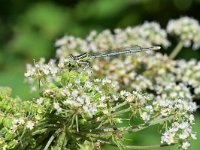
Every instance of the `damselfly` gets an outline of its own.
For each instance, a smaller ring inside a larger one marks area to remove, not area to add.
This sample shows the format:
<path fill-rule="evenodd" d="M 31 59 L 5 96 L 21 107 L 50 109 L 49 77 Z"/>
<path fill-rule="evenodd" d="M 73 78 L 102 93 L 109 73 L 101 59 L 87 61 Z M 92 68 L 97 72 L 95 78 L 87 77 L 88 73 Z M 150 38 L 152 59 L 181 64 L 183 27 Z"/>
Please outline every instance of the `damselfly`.
<path fill-rule="evenodd" d="M 85 65 L 85 66 L 84 70 L 89 67 L 90 63 L 90 60 L 93 59 L 98 58 L 107 57 L 123 54 L 129 54 L 134 53 L 147 51 L 152 50 L 158 50 L 162 48 L 160 46 L 156 46 L 146 47 L 146 48 L 138 46 L 133 46 L 135 47 L 129 47 L 117 49 L 112 50 L 103 52 L 104 53 L 84 53 L 76 56 L 70 55 L 68 61 L 67 60 L 69 69 L 70 70 L 76 67 L 83 65 Z"/>

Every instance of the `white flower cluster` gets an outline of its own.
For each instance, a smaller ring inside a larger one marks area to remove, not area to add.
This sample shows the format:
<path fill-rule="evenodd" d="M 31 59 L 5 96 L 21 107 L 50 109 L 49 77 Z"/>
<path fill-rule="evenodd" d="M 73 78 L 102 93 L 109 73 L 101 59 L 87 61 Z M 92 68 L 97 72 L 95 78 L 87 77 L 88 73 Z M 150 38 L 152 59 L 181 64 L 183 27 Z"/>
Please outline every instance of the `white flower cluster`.
<path fill-rule="evenodd" d="M 188 90 L 187 86 L 182 83 L 178 84 L 177 84 L 173 82 L 170 82 L 166 85 L 156 85 L 155 87 L 155 91 L 157 91 L 157 99 L 165 99 L 169 98 L 174 99 L 181 98 L 189 100 L 192 100 L 192 96 L 189 89 Z"/>
<path fill-rule="evenodd" d="M 32 130 L 34 126 L 34 122 L 30 120 L 27 119 L 29 118 L 21 117 L 17 119 L 16 117 L 12 122 L 12 125 L 11 130 L 14 132 L 16 132 L 17 129 L 20 128 L 20 125 L 25 125 L 27 129 Z"/>
<path fill-rule="evenodd" d="M 67 36 L 67 35 L 62 38 L 56 41 L 55 46 L 60 47 L 57 50 L 57 56 L 59 56 L 59 58 L 63 58 L 64 57 L 65 59 L 68 54 L 68 53 L 72 53 L 70 52 L 74 53 L 74 49 L 85 50 L 86 50 L 87 46 L 86 42 L 82 39 L 80 38 L 76 38 L 72 36 Z M 66 53 L 65 55 L 66 51 L 68 51 L 67 54 L 66 56 Z"/>
<path fill-rule="evenodd" d="M 168 103 L 161 101 L 158 102 L 164 115 L 164 116 L 172 113 L 176 111 L 177 108 L 181 112 L 174 117 L 174 122 L 173 122 L 171 127 L 166 130 L 163 134 L 161 138 L 161 143 L 163 144 L 165 143 L 169 145 L 177 142 L 178 139 L 182 145 L 183 150 L 184 149 L 188 149 L 190 145 L 189 140 L 191 139 L 189 138 L 196 139 L 196 132 L 195 134 L 192 130 L 192 126 L 194 123 L 194 114 L 193 116 L 192 112 L 196 111 L 197 107 L 196 103 L 189 101 L 191 102 L 184 101 L 179 99 L 175 101 L 168 101 Z M 179 118 L 182 118 L 180 122 Z"/>
<path fill-rule="evenodd" d="M 182 18 L 175 20 L 170 20 L 167 26 L 167 32 L 170 34 L 178 36 L 183 43 L 184 46 L 186 47 L 190 47 L 192 44 L 193 49 L 198 49 L 200 46 L 200 26 L 198 21 L 192 18 L 188 17 L 182 17 Z"/>
<path fill-rule="evenodd" d="M 181 140 L 182 146 L 181 146 L 183 150 L 189 149 L 190 145 L 190 142 L 188 141 L 191 137 L 194 140 L 198 139 L 196 137 L 196 133 L 193 133 L 191 128 L 191 124 L 187 122 L 183 122 L 179 123 L 180 122 L 175 122 L 171 125 L 173 126 L 170 128 L 164 133 L 163 134 L 161 138 L 161 142 L 162 144 L 167 143 L 169 145 L 170 145 L 176 142 L 177 139 Z"/>
<path fill-rule="evenodd" d="M 89 117 L 91 117 L 97 113 L 97 109 L 96 102 L 95 104 L 93 100 L 95 96 L 95 94 L 93 93 L 91 93 L 92 96 L 91 97 L 85 93 L 80 92 L 81 90 L 85 90 L 83 88 L 85 87 L 80 87 L 78 90 L 76 89 L 71 92 L 71 96 L 70 93 L 65 101 L 63 101 L 63 104 L 69 107 L 73 110 L 74 109 L 78 109 L 78 112 L 76 113 L 84 114 Z M 93 87 L 88 87 L 91 88 Z"/>
<path fill-rule="evenodd" d="M 139 57 L 136 56 L 126 57 L 125 60 L 117 59 L 113 59 L 108 63 L 104 61 L 95 61 L 93 65 L 95 75 L 99 77 L 99 74 L 103 74 L 103 76 L 107 76 L 109 79 L 116 80 L 122 84 L 129 87 L 129 89 L 139 91 L 145 92 L 149 90 L 154 94 L 156 99 L 160 99 L 164 100 L 168 98 L 173 99 L 181 98 L 191 100 L 192 96 L 190 89 L 186 86 L 191 82 L 194 84 L 189 84 L 193 87 L 195 87 L 196 94 L 198 94 L 197 91 L 199 83 L 198 79 L 198 75 L 200 71 L 197 66 L 193 68 L 197 69 L 191 69 L 195 64 L 190 67 L 189 63 L 187 68 L 184 69 L 184 66 L 187 66 L 187 61 L 183 67 L 179 67 L 179 62 L 171 61 L 169 58 L 158 53 L 157 52 L 154 56 L 150 55 L 149 56 L 143 55 Z M 187 71 L 197 70 L 191 74 L 187 75 Z M 187 79 L 188 80 L 184 80 L 184 78 Z"/>
<path fill-rule="evenodd" d="M 120 90 L 120 95 L 122 98 L 126 98 L 124 99 L 129 103 L 131 103 L 136 101 L 140 104 L 138 105 L 146 105 L 148 101 L 151 102 L 152 100 L 152 98 L 148 95 L 141 94 L 141 93 L 136 91 L 132 91 L 132 93 L 122 90 L 121 92 Z"/>
<path fill-rule="evenodd" d="M 125 41 L 122 42 L 127 43 L 127 40 L 129 41 L 133 41 L 135 42 L 130 44 L 133 45 L 138 45 L 138 44 L 142 46 L 160 45 L 162 45 L 164 47 L 168 47 L 170 44 L 168 40 L 167 39 L 167 34 L 165 30 L 161 28 L 159 24 L 155 22 L 145 22 L 143 25 L 134 27 L 135 28 L 130 28 L 130 27 L 125 30 L 127 32 L 124 32 L 122 29 L 120 33 L 119 30 L 116 30 L 118 34 L 115 35 L 119 37 L 115 38 L 120 40 L 118 41 L 121 41 L 120 36 L 121 38 L 120 34 L 122 34 L 126 33 L 127 34 L 126 37 L 135 37 L 131 39 L 126 38 L 128 39 Z"/>
<path fill-rule="evenodd" d="M 34 64 L 34 66 L 30 65 L 32 64 L 27 64 L 27 72 L 25 73 L 25 77 L 39 77 L 44 75 L 48 76 L 46 75 L 55 75 L 58 71 L 58 69 L 55 64 L 54 60 L 50 60 L 48 64 L 45 64 L 45 59 L 43 58 L 41 58 L 39 62 Z"/>
<path fill-rule="evenodd" d="M 131 111 L 136 114 L 137 112 L 138 111 L 142 120 L 143 120 L 145 124 L 146 123 L 156 115 L 156 113 L 154 111 L 153 100 L 149 97 L 145 95 L 142 95 L 141 93 L 134 91 L 131 93 L 126 91 L 122 91 L 121 90 L 120 95 L 128 104 L 130 104 Z"/>
<path fill-rule="evenodd" d="M 177 61 L 176 77 L 178 81 L 181 81 L 187 85 L 192 87 L 193 89 L 194 87 L 194 92 L 196 95 L 200 95 L 200 85 L 199 87 L 200 81 L 199 83 L 200 79 L 200 62 L 197 62 L 199 61 L 192 59 L 194 60 L 191 60 L 187 62 L 185 60 L 181 60 Z"/>
<path fill-rule="evenodd" d="M 27 72 L 24 74 L 26 78 L 26 81 L 31 84 L 32 84 L 32 90 L 33 92 L 37 90 L 36 87 L 35 85 L 34 87 L 35 81 L 35 79 L 40 80 L 41 84 L 41 86 L 43 82 L 42 82 L 43 80 L 52 81 L 56 75 L 59 71 L 59 69 L 57 65 L 55 64 L 55 60 L 53 60 L 53 59 L 48 62 L 48 64 L 45 64 L 45 59 L 43 58 L 41 58 L 38 63 L 34 62 L 34 66 L 30 65 L 32 64 L 27 64 L 26 69 L 27 67 Z"/>
<path fill-rule="evenodd" d="M 110 104 L 113 101 L 119 100 L 117 96 L 108 96 L 109 94 L 109 90 L 113 92 L 118 90 L 119 88 L 117 83 L 112 81 L 108 79 L 96 79 L 92 82 L 88 80 L 81 82 L 81 81 L 77 79 L 73 79 L 75 77 L 70 77 L 73 78 L 70 80 L 74 80 L 74 84 L 67 84 L 61 88 L 55 89 L 52 92 L 52 89 L 45 89 L 44 94 L 45 97 L 47 97 L 55 99 L 62 99 L 61 101 L 57 101 L 53 103 L 53 106 L 57 113 L 61 115 L 63 114 L 65 115 L 64 111 L 74 110 L 77 115 L 81 115 L 85 118 L 89 117 L 91 118 L 98 113 L 106 109 L 106 100 L 109 100 Z M 102 90 L 105 88 L 107 89 L 106 91 Z M 38 98 L 40 99 L 44 99 L 43 96 L 42 98 Z"/>
<path fill-rule="evenodd" d="M 171 99 L 173 100 L 166 99 L 154 100 L 148 95 L 146 96 L 134 91 L 132 94 L 126 91 L 120 91 L 120 96 L 124 99 L 130 104 L 130 108 L 131 110 L 134 114 L 138 111 L 142 120 L 146 123 L 147 123 L 157 116 L 161 116 L 159 118 L 172 117 L 172 122 L 176 122 L 176 124 L 180 124 L 180 127 L 174 123 L 165 132 L 161 138 L 161 144 L 168 144 L 168 145 L 176 143 L 180 140 L 183 147 L 186 141 L 189 142 L 190 138 L 191 137 L 195 137 L 195 133 L 192 130 L 192 126 L 194 123 L 194 116 L 192 113 L 196 111 L 197 107 L 196 103 L 189 101 L 181 99 Z M 184 123 L 187 123 L 187 129 L 182 127 Z M 187 136 L 186 136 L 182 134 L 187 134 Z"/>

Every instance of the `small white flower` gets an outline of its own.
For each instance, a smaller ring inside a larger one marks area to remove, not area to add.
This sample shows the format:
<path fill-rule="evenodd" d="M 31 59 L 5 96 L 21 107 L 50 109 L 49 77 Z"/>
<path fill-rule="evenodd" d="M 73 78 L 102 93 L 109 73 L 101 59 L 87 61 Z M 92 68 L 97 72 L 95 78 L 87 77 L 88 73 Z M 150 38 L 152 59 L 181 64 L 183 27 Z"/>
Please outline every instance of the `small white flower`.
<path fill-rule="evenodd" d="M 59 104 L 60 103 L 56 102 L 54 103 L 54 107 L 59 113 L 62 109 Z"/>
<path fill-rule="evenodd" d="M 73 97 L 77 97 L 79 93 L 79 91 L 78 90 L 74 90 L 73 92 L 72 90 L 72 95 Z"/>
<path fill-rule="evenodd" d="M 149 113 L 153 113 L 153 106 L 149 105 L 145 107 L 148 111 Z"/>
<path fill-rule="evenodd" d="M 186 150 L 189 149 L 190 145 L 191 144 L 187 141 L 183 143 L 182 144 L 182 148 Z"/>
<path fill-rule="evenodd" d="M 132 94 L 126 91 L 122 90 L 121 92 L 120 90 L 120 95 L 122 96 L 126 96 L 126 97 L 131 95 Z"/>
<path fill-rule="evenodd" d="M 58 65 L 58 67 L 62 69 L 63 68 L 65 67 L 65 59 L 60 59 Z"/>
<path fill-rule="evenodd" d="M 106 96 L 101 96 L 100 99 L 100 101 L 104 102 L 106 100 Z"/>
<path fill-rule="evenodd" d="M 93 82 L 87 81 L 85 83 L 85 87 L 89 88 L 90 89 L 91 89 L 93 84 L 91 83 Z"/>
<path fill-rule="evenodd" d="M 106 109 L 105 108 L 102 112 L 106 115 L 109 114 L 109 111 Z"/>
<path fill-rule="evenodd" d="M 31 86 L 31 92 L 36 92 L 37 91 L 37 87 L 35 86 Z"/>
<path fill-rule="evenodd" d="M 133 102 L 134 100 L 133 96 L 131 95 L 129 96 L 127 96 L 126 101 L 129 102 Z"/>
<path fill-rule="evenodd" d="M 101 80 L 97 78 L 97 79 L 94 80 L 94 82 L 101 82 Z"/>
<path fill-rule="evenodd" d="M 143 112 L 141 115 L 141 117 L 144 121 L 145 122 L 149 121 L 151 116 L 146 112 Z"/>
<path fill-rule="evenodd" d="M 75 82 L 75 83 L 79 85 L 81 83 L 80 79 L 76 79 Z"/>
<path fill-rule="evenodd" d="M 197 134 L 196 133 L 192 133 L 191 136 L 192 139 L 196 140 L 197 138 Z"/>
<path fill-rule="evenodd" d="M 27 71 L 24 75 L 26 76 L 24 77 L 32 77 L 35 73 L 36 70 L 35 69 L 32 65 L 28 64 L 26 65 Z"/>
<path fill-rule="evenodd" d="M 35 124 L 31 121 L 29 121 L 26 123 L 26 127 L 31 130 L 33 129 L 34 125 Z"/>
<path fill-rule="evenodd" d="M 191 122 L 192 124 L 195 120 L 194 115 L 192 113 L 189 117 L 190 124 Z"/>
<path fill-rule="evenodd" d="M 83 104 L 85 103 L 83 102 L 85 102 L 83 98 L 79 96 L 80 97 L 76 97 L 78 98 L 76 99 L 78 103 Z"/>
<path fill-rule="evenodd" d="M 64 36 L 63 38 L 57 40 L 55 44 L 55 46 L 57 46 L 64 45 L 68 43 L 68 36 Z"/>
<path fill-rule="evenodd" d="M 179 128 L 183 130 L 189 128 L 190 124 L 189 126 L 188 122 L 184 122 L 180 124 L 179 127 Z"/>
<path fill-rule="evenodd" d="M 171 92 L 170 95 L 170 97 L 174 98 L 177 97 L 178 94 L 175 92 Z"/>
<path fill-rule="evenodd" d="M 25 122 L 24 118 L 22 117 L 20 117 L 18 121 L 19 124 L 24 124 Z"/>
<path fill-rule="evenodd" d="M 36 101 L 38 105 L 41 105 L 43 103 L 44 99 L 41 97 L 36 100 Z"/>
<path fill-rule="evenodd" d="M 20 119 L 15 119 L 17 118 L 13 119 L 12 123 L 13 125 L 18 124 L 19 120 Z"/>
<path fill-rule="evenodd" d="M 103 85 L 108 83 L 109 85 L 111 82 L 112 81 L 107 78 L 106 78 L 102 80 L 102 83 Z"/>
<path fill-rule="evenodd" d="M 92 117 L 96 112 L 97 111 L 96 107 L 95 107 L 91 105 L 84 105 L 83 108 L 84 112 L 90 117 Z"/>
<path fill-rule="evenodd" d="M 161 143 L 167 143 L 169 145 L 174 143 L 175 141 L 175 133 L 173 132 L 167 132 L 169 131 L 165 132 L 161 138 Z"/>
<path fill-rule="evenodd" d="M 17 130 L 18 126 L 19 125 L 14 124 L 11 128 L 12 131 L 15 132 Z"/>
<path fill-rule="evenodd" d="M 179 138 L 184 140 L 185 139 L 189 137 L 189 133 L 185 130 L 180 134 L 179 133 Z"/>
<path fill-rule="evenodd" d="M 123 123 L 122 119 L 121 118 L 117 118 L 116 121 L 118 123 Z"/>
<path fill-rule="evenodd" d="M 120 91 L 120 95 L 123 96 L 125 95 L 126 91 L 122 90 L 124 91 Z"/>

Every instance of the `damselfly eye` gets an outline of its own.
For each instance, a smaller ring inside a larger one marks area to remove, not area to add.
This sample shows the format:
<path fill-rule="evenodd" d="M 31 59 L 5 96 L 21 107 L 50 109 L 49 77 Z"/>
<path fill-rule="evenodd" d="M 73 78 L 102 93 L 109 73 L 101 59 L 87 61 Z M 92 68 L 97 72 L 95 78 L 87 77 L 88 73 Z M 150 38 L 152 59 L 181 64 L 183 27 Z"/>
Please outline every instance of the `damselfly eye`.
<path fill-rule="evenodd" d="M 117 127 L 113 127 L 113 130 L 116 131 L 119 129 Z"/>
<path fill-rule="evenodd" d="M 71 67 L 73 65 L 70 63 L 69 62 L 68 67 Z"/>

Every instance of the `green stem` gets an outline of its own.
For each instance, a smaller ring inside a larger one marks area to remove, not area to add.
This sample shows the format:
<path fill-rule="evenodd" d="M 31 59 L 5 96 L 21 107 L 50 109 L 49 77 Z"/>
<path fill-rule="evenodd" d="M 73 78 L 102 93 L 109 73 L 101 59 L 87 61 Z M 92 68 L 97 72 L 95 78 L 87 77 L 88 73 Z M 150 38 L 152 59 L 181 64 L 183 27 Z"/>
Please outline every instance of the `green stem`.
<path fill-rule="evenodd" d="M 78 121 L 78 115 L 76 115 L 76 124 L 77 132 L 79 132 L 79 128 Z"/>
<path fill-rule="evenodd" d="M 118 105 L 112 108 L 112 110 L 117 110 L 117 109 L 126 105 L 127 105 L 127 102 L 125 101 L 122 103 L 121 103 Z"/>
<path fill-rule="evenodd" d="M 65 125 L 64 128 L 62 132 L 60 134 L 57 140 L 57 143 L 55 147 L 56 150 L 63 149 L 64 149 L 64 148 L 68 141 L 66 137 L 66 134 Z"/>
<path fill-rule="evenodd" d="M 155 119 L 150 122 L 148 123 L 150 124 L 144 124 L 137 127 L 132 128 L 124 129 L 124 131 L 129 132 L 137 132 L 145 129 L 149 127 L 150 126 L 156 125 L 157 124 L 162 123 L 166 121 L 171 120 L 174 116 L 173 115 L 165 118 L 163 118 Z"/>
<path fill-rule="evenodd" d="M 153 145 L 151 146 L 126 146 L 127 149 L 132 150 L 130 149 L 134 150 L 138 150 L 139 148 L 139 150 L 144 149 L 142 150 L 147 149 L 154 149 L 162 147 L 159 145 Z"/>
<path fill-rule="evenodd" d="M 132 150 L 143 150 L 147 149 L 147 150 L 151 149 L 155 149 L 160 148 L 166 146 L 174 146 L 175 142 L 174 144 L 168 145 L 159 145 L 145 146 L 126 146 L 127 149 Z"/>
<path fill-rule="evenodd" d="M 169 56 L 172 60 L 173 59 L 176 57 L 183 47 L 183 43 L 180 41 L 173 51 L 171 53 Z"/>
<path fill-rule="evenodd" d="M 172 115 L 165 118 L 159 117 L 158 117 L 151 121 L 149 123 L 150 126 L 157 124 L 162 123 L 166 121 L 170 120 L 174 118 L 174 115 Z"/>
<path fill-rule="evenodd" d="M 113 114 L 114 117 L 125 113 L 130 111 L 130 108 L 127 108 L 127 109 L 119 111 L 118 111 L 114 113 Z"/>
<path fill-rule="evenodd" d="M 60 131 L 61 130 L 57 130 L 50 138 L 47 143 L 44 149 L 44 150 L 48 150 L 50 146 L 54 139 L 55 137 L 56 139 L 56 137 Z"/>

